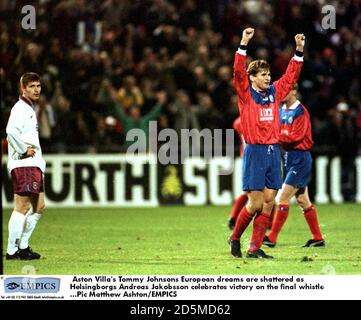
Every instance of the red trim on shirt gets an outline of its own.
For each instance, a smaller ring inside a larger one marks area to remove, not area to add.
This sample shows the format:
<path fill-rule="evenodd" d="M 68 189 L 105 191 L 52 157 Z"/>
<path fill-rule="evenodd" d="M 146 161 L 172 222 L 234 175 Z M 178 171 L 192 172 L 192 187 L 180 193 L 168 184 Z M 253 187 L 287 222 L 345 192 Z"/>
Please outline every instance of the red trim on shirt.
<path fill-rule="evenodd" d="M 31 100 L 28 98 L 24 96 L 20 96 L 19 99 L 23 100 L 23 101 L 32 107 L 34 107 L 34 106 Z"/>

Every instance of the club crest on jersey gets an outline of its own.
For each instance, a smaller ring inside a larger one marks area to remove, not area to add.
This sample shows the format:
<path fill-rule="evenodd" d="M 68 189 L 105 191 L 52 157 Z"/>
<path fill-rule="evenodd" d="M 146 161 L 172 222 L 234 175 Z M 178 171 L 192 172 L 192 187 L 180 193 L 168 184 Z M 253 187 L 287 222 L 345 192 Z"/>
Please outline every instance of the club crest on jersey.
<path fill-rule="evenodd" d="M 273 104 L 274 100 L 274 97 L 271 95 L 269 95 L 269 99 Z"/>
<path fill-rule="evenodd" d="M 291 124 L 293 121 L 293 117 L 289 117 L 288 119 L 288 123 Z"/>
<path fill-rule="evenodd" d="M 260 121 L 272 121 L 273 119 L 273 109 L 271 108 L 261 108 L 259 109 L 260 111 Z"/>

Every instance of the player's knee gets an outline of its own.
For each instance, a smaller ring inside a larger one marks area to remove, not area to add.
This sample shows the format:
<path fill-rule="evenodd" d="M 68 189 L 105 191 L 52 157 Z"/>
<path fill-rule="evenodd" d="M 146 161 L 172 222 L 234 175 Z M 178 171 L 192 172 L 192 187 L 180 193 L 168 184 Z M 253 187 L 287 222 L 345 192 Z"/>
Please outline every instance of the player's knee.
<path fill-rule="evenodd" d="M 273 206 L 275 204 L 275 200 L 273 199 L 265 199 L 264 204 L 264 205 L 269 206 Z"/>
<path fill-rule="evenodd" d="M 26 202 L 19 202 L 21 203 L 16 203 L 15 205 L 15 209 L 18 213 L 19 212 L 23 214 L 27 214 L 26 213 L 30 208 L 30 203 Z"/>
<path fill-rule="evenodd" d="M 265 202 L 263 205 L 262 211 L 265 212 L 269 212 L 269 213 L 271 212 L 273 207 L 275 203 L 275 201 L 274 200 L 270 200 L 272 201 Z"/>
<path fill-rule="evenodd" d="M 300 199 L 296 199 L 296 201 L 297 205 L 301 208 L 300 209 L 304 210 L 304 209 L 309 207 L 311 205 L 310 202 L 305 200 L 306 199 L 298 198 Z"/>
<path fill-rule="evenodd" d="M 252 201 L 254 202 L 249 202 L 247 206 L 247 210 L 251 213 L 255 213 L 262 210 L 263 205 L 262 201 Z"/>
<path fill-rule="evenodd" d="M 19 205 L 21 206 L 16 206 L 15 209 L 16 211 L 22 213 L 22 214 L 26 214 L 29 209 L 29 206 L 23 205 Z"/>

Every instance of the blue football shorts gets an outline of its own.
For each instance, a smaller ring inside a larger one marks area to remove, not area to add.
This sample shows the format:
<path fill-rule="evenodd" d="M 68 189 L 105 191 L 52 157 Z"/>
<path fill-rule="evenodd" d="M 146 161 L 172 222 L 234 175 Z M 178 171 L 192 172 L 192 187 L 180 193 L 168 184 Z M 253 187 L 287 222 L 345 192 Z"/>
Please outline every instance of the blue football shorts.
<path fill-rule="evenodd" d="M 301 189 L 305 188 L 308 184 L 311 176 L 312 170 L 312 157 L 310 151 L 296 150 L 289 150 L 284 155 L 284 160 L 285 176 L 284 183 L 295 187 Z"/>
<path fill-rule="evenodd" d="M 270 189 L 280 189 L 282 185 L 281 158 L 280 148 L 278 144 L 267 145 L 247 144 L 244 151 L 243 162 L 243 184 L 242 189 L 250 191 L 255 190 L 262 190 L 266 187 Z"/>

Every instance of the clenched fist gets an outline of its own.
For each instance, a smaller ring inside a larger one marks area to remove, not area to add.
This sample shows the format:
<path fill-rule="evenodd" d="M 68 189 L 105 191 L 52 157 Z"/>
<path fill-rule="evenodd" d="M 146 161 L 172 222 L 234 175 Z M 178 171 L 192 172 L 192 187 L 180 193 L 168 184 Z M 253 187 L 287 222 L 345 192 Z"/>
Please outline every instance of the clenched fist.
<path fill-rule="evenodd" d="M 296 46 L 296 50 L 303 52 L 303 50 L 305 43 L 305 35 L 303 34 L 297 34 L 295 37 Z"/>
<path fill-rule="evenodd" d="M 247 45 L 251 38 L 254 36 L 255 30 L 254 28 L 247 28 L 245 29 L 244 30 L 242 36 L 241 45 Z"/>

